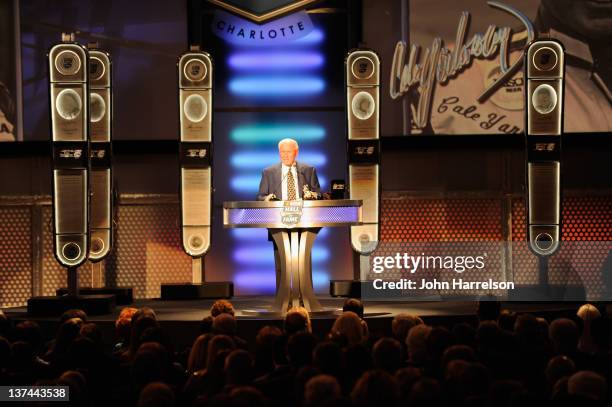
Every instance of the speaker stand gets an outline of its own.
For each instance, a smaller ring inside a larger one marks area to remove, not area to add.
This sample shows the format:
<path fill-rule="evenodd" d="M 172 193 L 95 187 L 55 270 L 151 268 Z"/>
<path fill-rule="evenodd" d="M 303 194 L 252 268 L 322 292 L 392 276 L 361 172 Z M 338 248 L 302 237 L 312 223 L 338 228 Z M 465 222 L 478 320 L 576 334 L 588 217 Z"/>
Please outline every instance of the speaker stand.
<path fill-rule="evenodd" d="M 339 297 L 356 298 L 360 299 L 364 297 L 363 293 L 367 293 L 373 282 L 367 280 L 367 276 L 370 270 L 369 257 L 368 255 L 360 255 L 359 253 L 353 252 L 353 280 L 330 280 L 330 295 L 333 297 Z"/>
<path fill-rule="evenodd" d="M 78 288 L 78 280 L 77 267 L 69 267 L 67 270 L 67 289 L 65 295 L 57 296 L 44 296 L 32 297 L 28 299 L 27 304 L 28 315 L 35 316 L 58 316 L 70 309 L 81 309 L 89 315 L 95 315 L 108 314 L 113 312 L 116 305 L 116 296 L 108 294 L 88 295 L 80 295 Z"/>
<path fill-rule="evenodd" d="M 79 292 L 84 295 L 115 295 L 117 305 L 128 305 L 133 303 L 133 287 L 111 287 L 105 286 L 104 269 L 105 261 L 103 260 L 95 263 L 91 263 L 91 287 L 80 287 Z M 55 292 L 59 296 L 63 296 L 68 294 L 69 290 L 66 288 L 60 288 Z"/>
<path fill-rule="evenodd" d="M 206 282 L 202 256 L 198 258 L 192 258 L 192 283 L 167 283 L 161 285 L 161 300 L 182 300 L 231 298 L 233 295 L 233 282 Z"/>

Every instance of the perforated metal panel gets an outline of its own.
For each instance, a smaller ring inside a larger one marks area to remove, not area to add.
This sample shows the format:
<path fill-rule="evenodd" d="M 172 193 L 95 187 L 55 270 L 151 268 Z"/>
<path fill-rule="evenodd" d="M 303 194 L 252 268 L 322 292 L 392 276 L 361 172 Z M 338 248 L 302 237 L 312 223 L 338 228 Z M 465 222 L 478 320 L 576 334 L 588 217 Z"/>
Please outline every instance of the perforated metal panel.
<path fill-rule="evenodd" d="M 567 284 L 584 286 L 588 298 L 600 298 L 605 292 L 604 271 L 604 264 L 611 254 L 612 248 L 612 197 L 604 196 L 591 196 L 587 197 L 565 196 L 562 202 L 562 240 L 560 250 L 550 258 L 548 278 L 551 284 Z M 526 239 L 525 218 L 526 214 L 524 200 L 518 198 L 512 200 L 512 237 L 513 243 L 512 260 L 514 279 L 517 284 L 534 284 L 538 283 L 537 266 L 537 257 L 527 248 Z"/>
<path fill-rule="evenodd" d="M 133 286 L 135 298 L 156 298 L 160 296 L 160 287 L 162 283 L 171 282 L 191 282 L 192 274 L 191 258 L 185 254 L 180 243 L 179 220 L 179 205 L 125 205 L 119 206 L 116 233 L 115 248 L 107 260 L 107 283 L 112 283 L 109 279 L 115 269 L 117 286 Z"/>
<path fill-rule="evenodd" d="M 0 211 L 0 307 L 21 306 L 32 295 L 32 283 L 31 270 L 32 258 L 30 208 L 26 207 L 2 207 Z"/>
<path fill-rule="evenodd" d="M 134 287 L 134 298 L 159 298 L 161 284 L 167 282 L 187 282 L 191 280 L 191 258 L 184 253 L 181 247 L 178 224 L 179 214 L 178 205 L 152 204 L 150 205 L 120 205 L 118 209 L 115 245 L 105 264 L 106 284 L 110 286 Z M 48 207 L 44 209 L 43 260 L 43 295 L 54 295 L 57 288 L 66 286 L 66 271 L 55 260 L 52 249 L 51 220 L 51 211 Z M 91 263 L 86 263 L 78 269 L 79 285 L 83 287 L 91 286 Z"/>
<path fill-rule="evenodd" d="M 499 282 L 503 279 L 504 261 L 502 226 L 502 205 L 500 199 L 412 199 L 405 197 L 383 198 L 381 209 L 381 243 L 372 256 L 393 256 L 397 253 L 407 253 L 411 255 L 442 256 L 450 256 L 485 255 L 486 267 L 480 270 L 474 269 L 459 274 L 453 271 L 434 269 L 423 269 L 410 276 L 405 272 L 392 270 L 385 273 L 385 279 L 413 278 L 443 281 L 448 281 L 454 278 L 461 278 L 465 281 L 484 281 L 490 278 Z M 418 291 L 422 295 L 474 295 L 479 293 L 472 290 L 452 290 Z M 368 279 L 378 278 L 375 274 L 369 274 Z M 491 291 L 491 293 L 501 294 L 501 292 Z"/>

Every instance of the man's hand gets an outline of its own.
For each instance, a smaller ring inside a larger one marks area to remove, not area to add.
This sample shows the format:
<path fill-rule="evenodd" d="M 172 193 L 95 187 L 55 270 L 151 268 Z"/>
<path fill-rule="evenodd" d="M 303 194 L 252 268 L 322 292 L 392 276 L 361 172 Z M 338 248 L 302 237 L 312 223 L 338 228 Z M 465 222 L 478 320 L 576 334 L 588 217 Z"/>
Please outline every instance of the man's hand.
<path fill-rule="evenodd" d="M 264 199 L 264 201 L 276 201 L 280 200 L 276 197 L 276 195 L 272 193 L 272 194 L 267 195 Z"/>

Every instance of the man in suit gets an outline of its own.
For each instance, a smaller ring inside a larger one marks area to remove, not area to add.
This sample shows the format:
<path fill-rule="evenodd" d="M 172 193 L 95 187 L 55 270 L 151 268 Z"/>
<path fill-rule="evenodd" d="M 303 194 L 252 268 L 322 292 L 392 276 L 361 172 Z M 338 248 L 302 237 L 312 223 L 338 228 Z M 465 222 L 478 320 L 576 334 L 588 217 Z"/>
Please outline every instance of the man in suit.
<path fill-rule="evenodd" d="M 263 170 L 257 200 L 277 200 L 316 199 L 319 195 L 320 187 L 316 171 L 314 167 L 304 163 L 298 163 L 296 159 L 299 149 L 298 143 L 289 137 L 280 141 L 278 145 L 280 160 L 282 162 L 269 166 Z"/>

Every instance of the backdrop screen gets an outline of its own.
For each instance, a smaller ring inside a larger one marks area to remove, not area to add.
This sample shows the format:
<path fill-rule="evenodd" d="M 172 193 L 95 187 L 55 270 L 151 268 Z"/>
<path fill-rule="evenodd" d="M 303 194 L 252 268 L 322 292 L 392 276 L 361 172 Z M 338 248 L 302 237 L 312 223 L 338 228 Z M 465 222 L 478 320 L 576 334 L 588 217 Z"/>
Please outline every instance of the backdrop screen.
<path fill-rule="evenodd" d="M 123 1 L 119 0 L 91 1 L 73 0 L 60 1 L 35 0 L 24 0 L 20 2 L 21 12 L 21 45 L 23 73 L 24 115 L 24 140 L 49 140 L 49 110 L 46 54 L 51 46 L 60 41 L 62 32 L 77 32 L 77 41 L 85 45 L 89 42 L 98 41 L 100 48 L 110 52 L 113 63 L 114 123 L 113 138 L 121 140 L 162 139 L 178 139 L 178 125 L 176 71 L 177 57 L 187 49 L 187 7 L 184 1 L 140 0 Z"/>
<path fill-rule="evenodd" d="M 612 58 L 608 45 L 612 37 L 612 3 L 562 0 L 505 0 L 501 2 L 489 2 L 477 0 L 410 0 L 404 1 L 384 0 L 380 2 L 364 2 L 364 34 L 366 42 L 381 53 L 383 64 L 382 134 L 389 136 L 413 134 L 522 134 L 524 126 L 523 77 L 522 56 L 528 38 L 555 38 L 565 46 L 566 57 L 564 132 L 612 132 Z"/>

